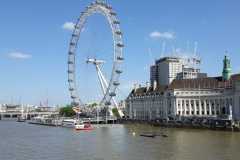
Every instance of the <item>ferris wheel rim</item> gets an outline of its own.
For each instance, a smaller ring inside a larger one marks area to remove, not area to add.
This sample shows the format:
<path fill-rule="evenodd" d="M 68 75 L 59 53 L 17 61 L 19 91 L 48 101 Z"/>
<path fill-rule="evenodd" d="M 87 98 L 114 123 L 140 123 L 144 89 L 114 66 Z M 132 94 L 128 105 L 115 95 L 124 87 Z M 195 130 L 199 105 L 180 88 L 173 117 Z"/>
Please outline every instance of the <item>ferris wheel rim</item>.
<path fill-rule="evenodd" d="M 112 66 L 111 77 L 110 77 L 106 92 L 101 100 L 99 104 L 102 106 L 107 106 L 111 105 L 111 101 L 114 96 L 116 96 L 116 90 L 120 84 L 119 82 L 120 74 L 122 73 L 121 66 L 122 61 L 124 60 L 123 55 L 123 46 L 124 48 L 122 37 L 122 33 L 120 27 L 120 22 L 117 18 L 116 16 L 117 14 L 113 10 L 111 6 L 107 4 L 102 2 L 96 1 L 95 3 L 91 3 L 91 5 L 86 7 L 85 11 L 81 13 L 80 17 L 78 19 L 76 25 L 75 23 L 75 28 L 72 35 L 68 54 L 68 77 L 69 89 L 71 97 L 72 100 L 75 105 L 84 105 L 78 93 L 79 93 L 77 86 L 76 77 L 76 72 L 75 68 L 76 68 L 75 62 L 76 56 L 76 51 L 83 27 L 87 21 L 88 17 L 92 16 L 94 14 L 99 13 L 103 15 L 107 20 L 110 26 L 112 34 L 114 44 L 112 45 L 114 46 L 113 53 L 113 62 Z"/>

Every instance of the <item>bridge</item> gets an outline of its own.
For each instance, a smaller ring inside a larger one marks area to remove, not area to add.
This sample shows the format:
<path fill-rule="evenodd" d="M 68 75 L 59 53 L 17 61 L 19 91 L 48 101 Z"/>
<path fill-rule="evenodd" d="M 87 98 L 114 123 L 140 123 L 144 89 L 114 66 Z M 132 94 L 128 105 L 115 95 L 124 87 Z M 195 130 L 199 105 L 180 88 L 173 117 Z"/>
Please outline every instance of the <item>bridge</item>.
<path fill-rule="evenodd" d="M 45 111 L 39 112 L 38 112 L 32 111 L 34 112 L 29 112 L 24 114 L 27 115 L 27 118 L 30 119 L 33 117 L 47 115 L 59 115 L 59 112 L 57 111 L 51 111 L 53 112 L 48 111 L 44 112 Z M 14 118 L 16 118 L 22 115 L 22 113 L 20 112 L 0 112 L 0 120 L 5 118 L 9 119 Z"/>

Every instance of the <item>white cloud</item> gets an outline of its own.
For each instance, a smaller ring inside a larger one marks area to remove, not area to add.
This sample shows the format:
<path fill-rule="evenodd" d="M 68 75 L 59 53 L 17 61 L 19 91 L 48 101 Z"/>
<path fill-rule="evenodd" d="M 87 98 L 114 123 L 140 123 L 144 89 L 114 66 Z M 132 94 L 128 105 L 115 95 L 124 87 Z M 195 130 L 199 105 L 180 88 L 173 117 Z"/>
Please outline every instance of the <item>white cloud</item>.
<path fill-rule="evenodd" d="M 20 60 L 28 59 L 32 58 L 32 55 L 20 52 L 12 52 L 8 54 L 8 57 L 12 59 L 22 59 Z"/>
<path fill-rule="evenodd" d="M 75 23 L 71 22 L 65 22 L 62 26 L 62 27 L 64 30 L 73 31 L 75 28 Z"/>
<path fill-rule="evenodd" d="M 152 32 L 148 35 L 152 38 L 157 39 L 166 39 L 171 40 L 176 38 L 175 35 L 175 33 L 173 32 L 164 32 L 154 31 Z"/>

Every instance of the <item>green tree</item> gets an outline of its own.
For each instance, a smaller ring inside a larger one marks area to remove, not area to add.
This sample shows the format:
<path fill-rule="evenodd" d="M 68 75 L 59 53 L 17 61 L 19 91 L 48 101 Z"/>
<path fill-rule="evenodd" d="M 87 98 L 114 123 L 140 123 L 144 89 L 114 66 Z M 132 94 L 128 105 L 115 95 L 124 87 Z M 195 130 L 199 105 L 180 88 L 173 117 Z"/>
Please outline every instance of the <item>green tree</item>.
<path fill-rule="evenodd" d="M 67 105 L 64 107 L 60 108 L 59 114 L 62 116 L 67 117 L 72 117 L 76 115 L 77 114 L 73 111 L 72 106 L 68 105 Z"/>
<path fill-rule="evenodd" d="M 93 108 L 97 106 L 98 104 L 97 103 L 93 103 L 92 105 L 91 103 L 91 107 L 93 107 Z"/>
<path fill-rule="evenodd" d="M 113 108 L 112 111 L 114 116 L 117 116 L 115 117 L 120 118 L 120 115 L 117 108 Z"/>
<path fill-rule="evenodd" d="M 98 104 L 94 102 L 95 103 L 88 104 L 87 107 L 92 108 L 96 107 Z"/>

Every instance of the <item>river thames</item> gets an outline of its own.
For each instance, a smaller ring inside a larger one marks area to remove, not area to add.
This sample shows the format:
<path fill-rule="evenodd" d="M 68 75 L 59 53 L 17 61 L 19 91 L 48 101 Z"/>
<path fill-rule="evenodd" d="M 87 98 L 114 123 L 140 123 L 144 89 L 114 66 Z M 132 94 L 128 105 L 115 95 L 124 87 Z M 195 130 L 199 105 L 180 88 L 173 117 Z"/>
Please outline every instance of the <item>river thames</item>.
<path fill-rule="evenodd" d="M 236 133 L 217 131 L 183 129 L 167 129 L 136 124 L 132 125 L 103 125 L 96 127 L 95 125 L 95 130 L 88 132 L 77 132 L 69 128 L 38 126 L 25 123 L 19 123 L 12 121 L 0 121 L 0 160 L 83 160 L 204 160 L 236 160 L 240 159 L 240 154 L 239 150 L 240 146 L 240 133 Z M 144 132 L 152 132 L 169 135 L 165 138 L 160 136 L 155 138 L 148 138 L 138 136 Z M 134 136 L 133 132 L 137 133 Z"/>

